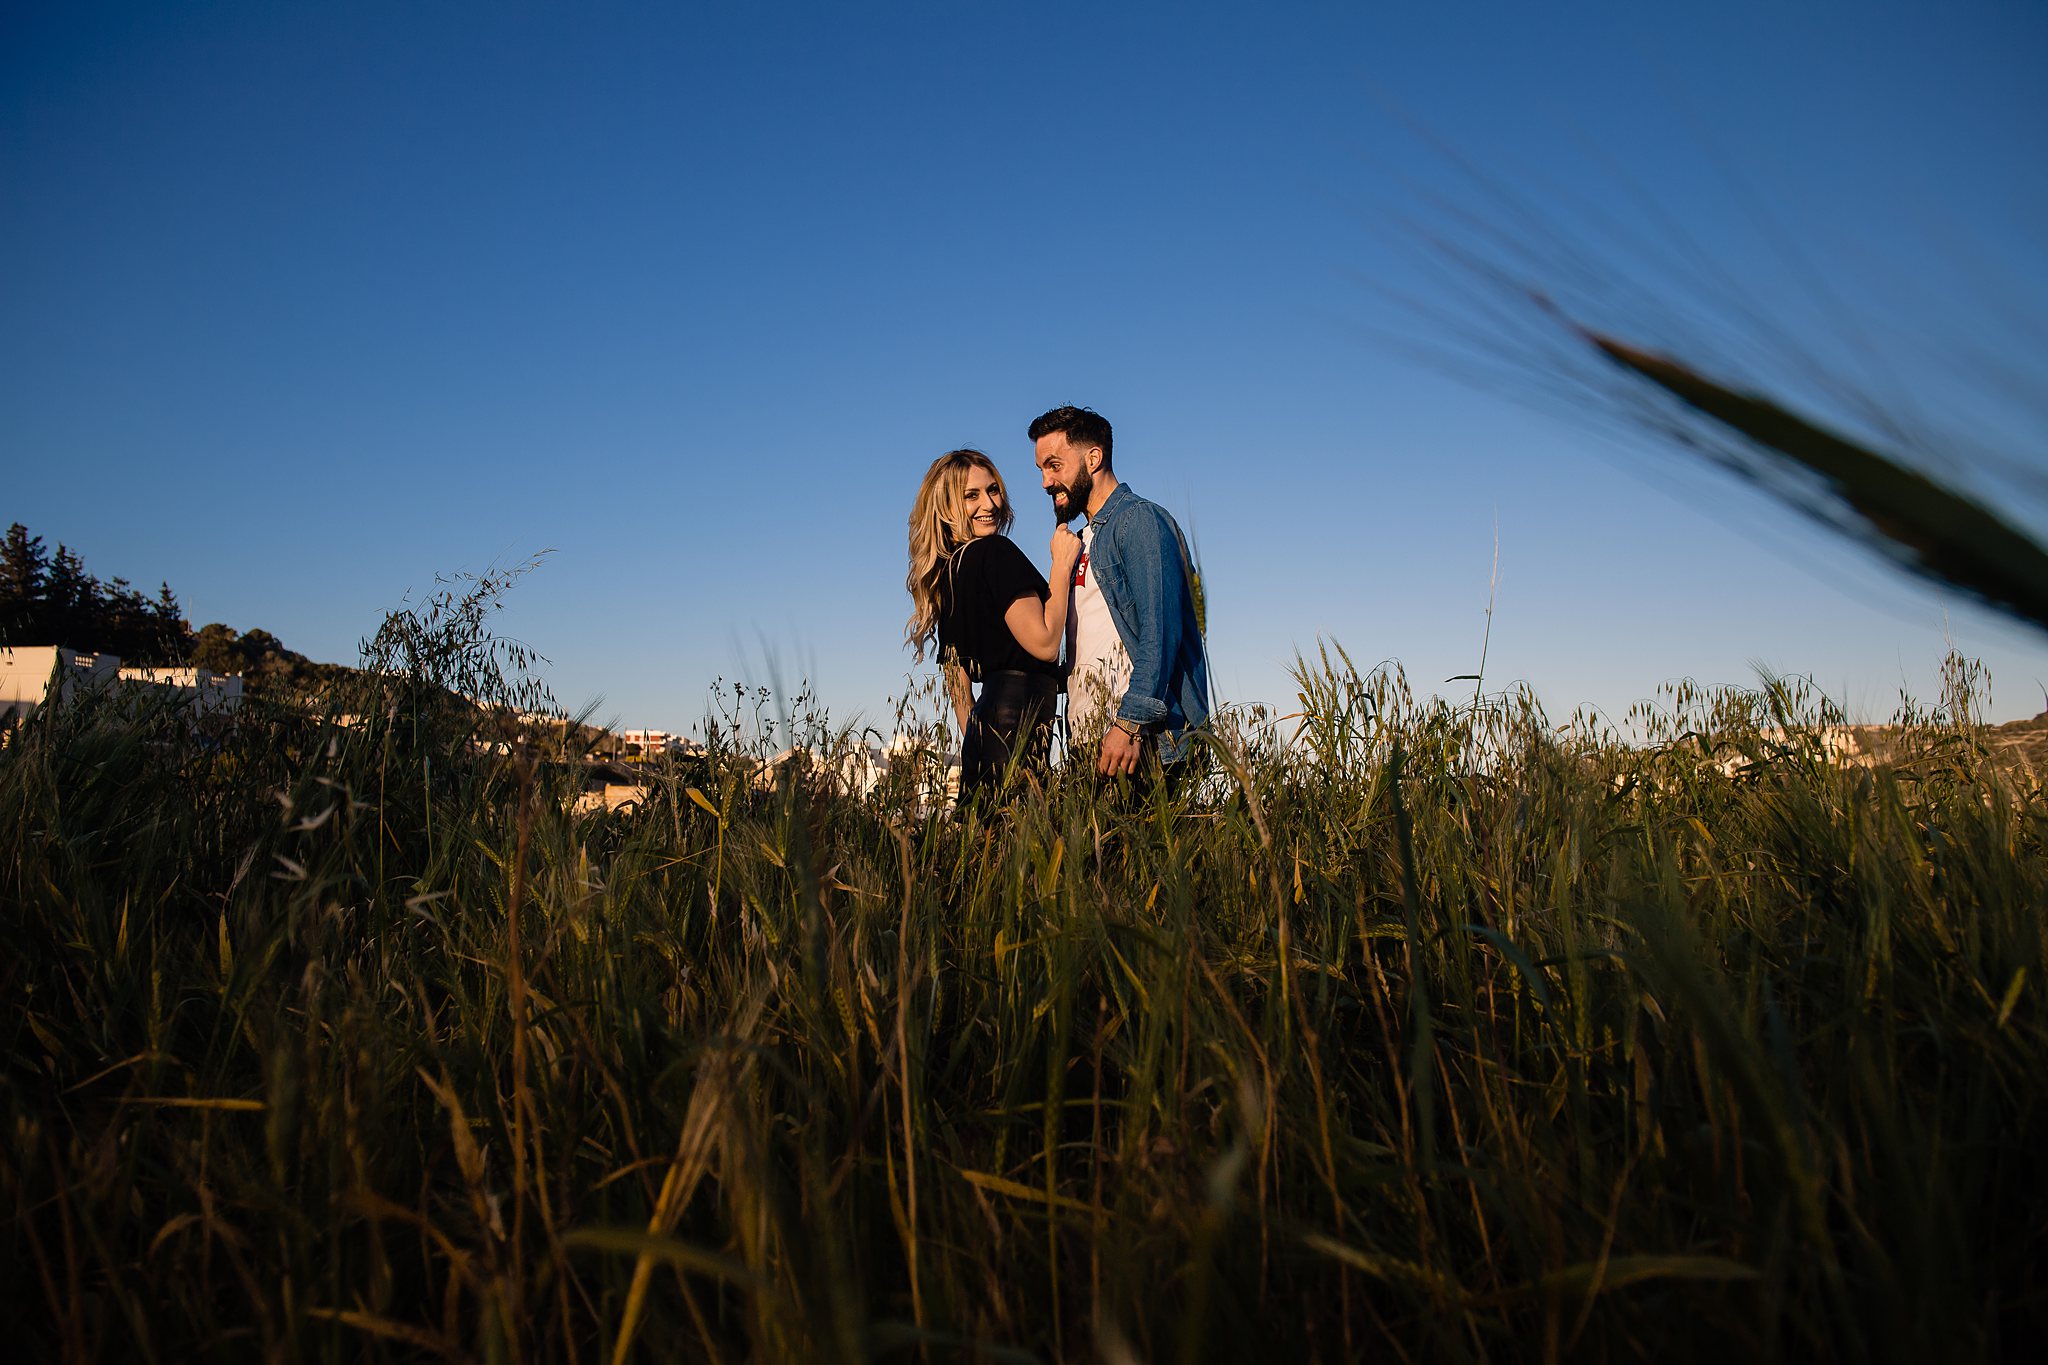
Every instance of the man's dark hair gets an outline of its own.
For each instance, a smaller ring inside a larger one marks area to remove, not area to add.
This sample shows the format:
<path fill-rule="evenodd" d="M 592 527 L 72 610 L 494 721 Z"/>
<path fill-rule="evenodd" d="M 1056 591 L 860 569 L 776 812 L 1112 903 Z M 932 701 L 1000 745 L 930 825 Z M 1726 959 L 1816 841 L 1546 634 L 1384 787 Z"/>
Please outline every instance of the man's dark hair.
<path fill-rule="evenodd" d="M 1109 422 L 1093 410 L 1069 405 L 1053 408 L 1030 423 L 1027 434 L 1034 442 L 1045 436 L 1060 433 L 1076 446 L 1099 446 L 1103 453 L 1103 468 L 1112 468 L 1112 430 Z"/>

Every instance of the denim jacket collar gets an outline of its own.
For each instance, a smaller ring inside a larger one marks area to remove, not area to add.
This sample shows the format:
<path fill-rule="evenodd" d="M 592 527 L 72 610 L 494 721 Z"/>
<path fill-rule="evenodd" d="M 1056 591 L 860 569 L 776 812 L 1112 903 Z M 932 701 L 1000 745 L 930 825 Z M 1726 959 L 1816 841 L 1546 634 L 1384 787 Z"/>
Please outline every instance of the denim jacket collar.
<path fill-rule="evenodd" d="M 1119 480 L 1118 485 L 1093 516 L 1089 518 L 1089 526 L 1100 536 L 1107 525 L 1115 520 L 1133 504 L 1139 500 L 1131 490 L 1129 484 Z"/>

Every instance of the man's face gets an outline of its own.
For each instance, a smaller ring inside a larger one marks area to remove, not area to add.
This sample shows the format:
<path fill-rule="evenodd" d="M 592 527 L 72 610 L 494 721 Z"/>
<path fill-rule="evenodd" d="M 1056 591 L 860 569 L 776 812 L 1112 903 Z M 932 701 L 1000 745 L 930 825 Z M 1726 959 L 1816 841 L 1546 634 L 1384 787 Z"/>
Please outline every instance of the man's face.
<path fill-rule="evenodd" d="M 1057 520 L 1064 525 L 1086 511 L 1093 489 L 1093 472 L 1091 457 L 1099 458 L 1096 447 L 1075 446 L 1064 433 L 1051 433 L 1035 441 L 1035 461 L 1041 472 L 1042 486 L 1053 499 Z"/>

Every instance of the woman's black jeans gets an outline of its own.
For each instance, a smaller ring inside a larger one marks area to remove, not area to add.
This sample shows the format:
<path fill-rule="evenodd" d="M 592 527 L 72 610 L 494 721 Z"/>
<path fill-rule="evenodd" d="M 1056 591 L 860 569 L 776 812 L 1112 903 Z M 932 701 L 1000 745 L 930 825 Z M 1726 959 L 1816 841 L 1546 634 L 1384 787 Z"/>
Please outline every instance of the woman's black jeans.
<path fill-rule="evenodd" d="M 1020 764 L 1032 764 L 1043 770 L 1048 762 L 1053 722 L 1057 711 L 1057 680 L 1050 675 L 1012 670 L 996 670 L 985 674 L 980 694 L 969 717 L 962 747 L 961 794 L 964 800 L 972 790 L 996 788 L 1015 752 Z"/>

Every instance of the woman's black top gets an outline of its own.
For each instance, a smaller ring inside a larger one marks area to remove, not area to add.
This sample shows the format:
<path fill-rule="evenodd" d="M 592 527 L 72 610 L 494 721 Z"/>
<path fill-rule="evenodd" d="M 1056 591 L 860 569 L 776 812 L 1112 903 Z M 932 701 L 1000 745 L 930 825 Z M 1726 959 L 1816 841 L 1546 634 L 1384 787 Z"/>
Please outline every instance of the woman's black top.
<path fill-rule="evenodd" d="M 1012 670 L 1058 677 L 1058 665 L 1034 657 L 1019 644 L 1003 619 L 1011 604 L 1026 597 L 1042 604 L 1050 594 L 1047 581 L 1020 549 L 1005 536 L 997 534 L 972 540 L 956 551 L 940 575 L 937 633 L 942 661 L 954 657 L 977 682 L 993 670 Z"/>

